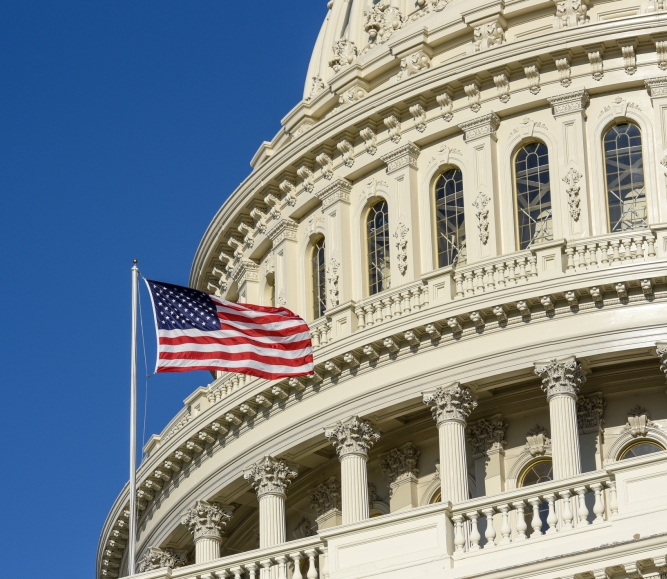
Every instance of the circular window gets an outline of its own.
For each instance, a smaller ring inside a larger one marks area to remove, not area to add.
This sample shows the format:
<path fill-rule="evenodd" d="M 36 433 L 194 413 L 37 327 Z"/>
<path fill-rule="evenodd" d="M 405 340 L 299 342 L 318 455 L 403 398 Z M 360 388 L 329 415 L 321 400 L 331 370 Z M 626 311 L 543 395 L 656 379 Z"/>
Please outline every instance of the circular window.
<path fill-rule="evenodd" d="M 665 449 L 656 443 L 644 440 L 633 443 L 620 454 L 619 460 L 622 460 L 650 454 L 663 451 Z"/>

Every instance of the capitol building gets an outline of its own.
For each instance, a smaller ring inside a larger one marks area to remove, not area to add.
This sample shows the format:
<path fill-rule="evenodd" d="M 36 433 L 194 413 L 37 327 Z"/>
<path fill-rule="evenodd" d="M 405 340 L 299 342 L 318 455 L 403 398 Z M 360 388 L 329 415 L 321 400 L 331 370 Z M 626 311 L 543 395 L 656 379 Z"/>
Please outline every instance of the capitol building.
<path fill-rule="evenodd" d="M 104 523 L 97 552 L 96 577 L 112 579 L 133 575 L 145 579 L 667 579 L 667 0 L 329 0 L 321 0 L 324 21 L 312 53 L 302 100 L 286 115 L 275 138 L 258 146 L 249 174 L 212 219 L 194 256 L 189 285 L 232 301 L 288 308 L 305 318 L 312 330 L 315 375 L 274 382 L 222 371 L 190 395 L 163 432 L 150 438 L 137 474 L 137 567 L 128 566 L 129 484 L 120 493 Z"/>

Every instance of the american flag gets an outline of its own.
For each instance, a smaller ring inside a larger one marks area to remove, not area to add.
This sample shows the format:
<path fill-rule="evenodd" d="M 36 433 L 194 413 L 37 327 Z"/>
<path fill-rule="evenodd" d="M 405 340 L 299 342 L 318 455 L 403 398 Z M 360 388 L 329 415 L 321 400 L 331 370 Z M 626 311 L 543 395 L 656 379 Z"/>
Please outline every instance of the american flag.
<path fill-rule="evenodd" d="M 158 356 L 156 372 L 179 372 L 197 370 L 239 372 L 267 379 L 302 376 L 312 374 L 314 370 L 311 339 L 309 329 L 305 321 L 286 309 L 234 303 L 194 289 L 146 279 L 152 301 L 158 339 Z"/>

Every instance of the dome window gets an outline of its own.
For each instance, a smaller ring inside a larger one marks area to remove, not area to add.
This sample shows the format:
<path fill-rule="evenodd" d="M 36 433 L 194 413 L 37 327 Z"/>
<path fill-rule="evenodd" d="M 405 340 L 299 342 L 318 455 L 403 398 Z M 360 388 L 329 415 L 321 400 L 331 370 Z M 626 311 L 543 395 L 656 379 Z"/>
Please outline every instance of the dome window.
<path fill-rule="evenodd" d="M 325 237 L 321 237 L 313 244 L 311 258 L 312 291 L 313 303 L 313 316 L 316 319 L 324 315 L 326 308 L 326 288 L 325 253 Z"/>
<path fill-rule="evenodd" d="M 437 253 L 438 267 L 445 267 L 458 264 L 466 264 L 466 240 L 462 173 L 458 168 L 446 170 L 436 179 L 434 192 L 437 245 Z"/>
<path fill-rule="evenodd" d="M 391 275 L 390 262 L 390 248 L 388 210 L 388 203 L 383 200 L 374 204 L 369 210 L 366 221 L 366 225 L 368 256 L 368 273 L 369 293 L 373 295 L 390 288 Z"/>

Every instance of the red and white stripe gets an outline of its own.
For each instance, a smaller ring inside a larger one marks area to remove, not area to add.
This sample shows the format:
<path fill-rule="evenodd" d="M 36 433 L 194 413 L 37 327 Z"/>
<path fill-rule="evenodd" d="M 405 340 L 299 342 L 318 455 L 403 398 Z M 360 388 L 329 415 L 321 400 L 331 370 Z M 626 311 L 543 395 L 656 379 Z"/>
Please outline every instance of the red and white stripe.
<path fill-rule="evenodd" d="M 159 346 L 157 372 L 175 372 L 199 370 L 239 372 L 267 379 L 275 379 L 313 374 L 314 368 L 310 331 L 305 321 L 285 308 L 272 308 L 231 302 L 209 295 L 210 299 L 216 304 L 220 327 L 220 331 L 186 330 L 158 330 L 158 340 Z"/>

